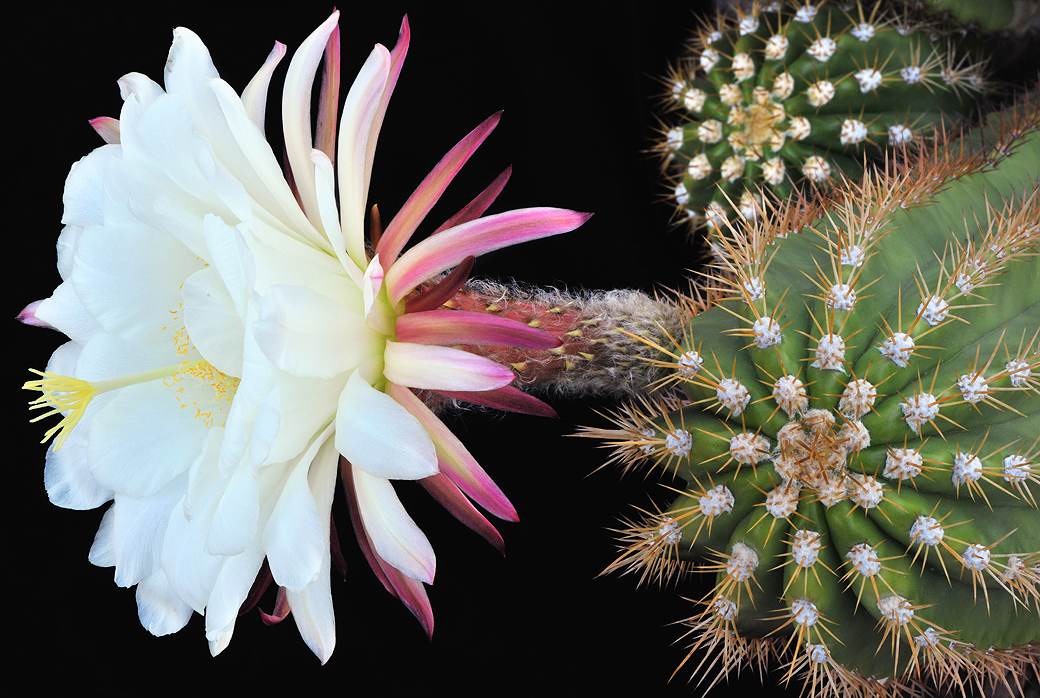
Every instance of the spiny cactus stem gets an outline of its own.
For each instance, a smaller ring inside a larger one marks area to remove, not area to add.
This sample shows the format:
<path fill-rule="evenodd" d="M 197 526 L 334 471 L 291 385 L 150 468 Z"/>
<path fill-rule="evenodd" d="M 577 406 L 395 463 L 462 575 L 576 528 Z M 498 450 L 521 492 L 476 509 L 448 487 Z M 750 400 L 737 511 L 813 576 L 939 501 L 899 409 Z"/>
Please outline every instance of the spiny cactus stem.
<path fill-rule="evenodd" d="M 664 371 L 657 360 L 657 351 L 638 337 L 650 337 L 667 344 L 669 335 L 678 333 L 684 311 L 675 304 L 635 291 L 622 290 L 592 294 L 573 294 L 556 290 L 534 290 L 483 281 L 469 281 L 443 305 L 443 309 L 490 314 L 513 320 L 544 331 L 561 341 L 561 345 L 551 349 L 537 349 L 481 345 L 465 345 L 460 348 L 512 367 L 517 376 L 516 384 L 526 390 L 588 396 L 601 395 L 632 396 L 648 388 Z M 424 393 L 422 397 L 434 410 L 447 403 L 444 398 Z"/>

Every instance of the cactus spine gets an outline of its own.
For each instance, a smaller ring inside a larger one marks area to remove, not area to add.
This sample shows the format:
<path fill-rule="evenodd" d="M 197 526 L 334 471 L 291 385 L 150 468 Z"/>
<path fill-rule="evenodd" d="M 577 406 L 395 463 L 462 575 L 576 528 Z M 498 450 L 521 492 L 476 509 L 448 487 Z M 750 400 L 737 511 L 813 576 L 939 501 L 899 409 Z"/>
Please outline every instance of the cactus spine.
<path fill-rule="evenodd" d="M 722 226 L 735 207 L 746 217 L 754 216 L 760 186 L 783 198 L 805 183 L 825 187 L 844 175 L 859 176 L 865 157 L 874 157 L 921 136 L 944 117 L 967 113 L 986 87 L 980 65 L 897 14 L 859 5 L 847 10 L 817 2 L 755 3 L 751 11 L 734 19 L 721 18 L 698 32 L 690 54 L 670 76 L 668 104 L 678 116 L 677 124 L 666 130 L 658 148 L 665 156 L 673 197 L 681 218 Z"/>
<path fill-rule="evenodd" d="M 715 584 L 687 620 L 691 658 L 707 650 L 698 671 L 714 681 L 748 663 L 783 662 L 785 680 L 797 677 L 814 697 L 925 695 L 924 685 L 940 685 L 964 692 L 993 678 L 1015 686 L 1028 672 L 1040 677 L 1040 252 L 1040 197 L 1035 163 L 1040 162 L 1039 111 L 1035 103 L 992 118 L 988 130 L 907 152 L 904 159 L 837 188 L 823 209 L 792 201 L 714 239 L 720 254 L 706 280 L 712 307 L 689 318 L 681 335 L 658 347 L 679 392 L 617 412 L 615 428 L 584 431 L 607 442 L 626 469 L 649 462 L 682 480 L 673 499 L 620 530 L 621 553 L 610 569 L 639 574 L 643 582 L 677 583 L 695 569 L 714 574 Z"/>

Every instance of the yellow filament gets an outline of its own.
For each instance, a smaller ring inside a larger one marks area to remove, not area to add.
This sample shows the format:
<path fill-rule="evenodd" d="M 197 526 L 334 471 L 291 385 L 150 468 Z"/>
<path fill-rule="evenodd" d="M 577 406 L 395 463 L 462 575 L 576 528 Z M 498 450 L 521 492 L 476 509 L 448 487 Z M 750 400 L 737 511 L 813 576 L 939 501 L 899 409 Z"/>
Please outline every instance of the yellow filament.
<path fill-rule="evenodd" d="M 61 421 L 46 432 L 42 444 L 54 437 L 54 449 L 59 450 L 70 432 L 78 424 L 91 400 L 97 395 L 117 389 L 162 378 L 166 386 L 173 387 L 187 375 L 208 384 L 214 389 L 216 400 L 225 400 L 230 405 L 240 379 L 224 375 L 205 360 L 194 360 L 130 375 L 91 383 L 77 378 L 29 369 L 42 379 L 25 382 L 23 389 L 40 391 L 43 395 L 30 402 L 30 409 L 48 409 L 45 413 L 32 418 L 31 423 L 56 414 L 63 414 Z M 212 413 L 197 407 L 196 416 L 208 425 L 212 425 Z"/>

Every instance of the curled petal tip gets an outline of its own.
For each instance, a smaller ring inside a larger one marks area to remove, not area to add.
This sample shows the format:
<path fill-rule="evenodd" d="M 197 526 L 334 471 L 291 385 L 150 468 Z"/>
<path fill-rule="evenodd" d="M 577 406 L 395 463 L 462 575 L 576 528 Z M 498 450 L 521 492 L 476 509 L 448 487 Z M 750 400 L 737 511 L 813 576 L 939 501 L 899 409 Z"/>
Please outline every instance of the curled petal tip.
<path fill-rule="evenodd" d="M 119 120 L 111 117 L 97 117 L 89 121 L 90 125 L 107 144 L 120 144 L 120 125 Z"/>
<path fill-rule="evenodd" d="M 38 300 L 26 306 L 15 318 L 24 324 L 34 326 L 55 329 L 53 326 L 37 317 L 36 312 L 43 300 Z"/>

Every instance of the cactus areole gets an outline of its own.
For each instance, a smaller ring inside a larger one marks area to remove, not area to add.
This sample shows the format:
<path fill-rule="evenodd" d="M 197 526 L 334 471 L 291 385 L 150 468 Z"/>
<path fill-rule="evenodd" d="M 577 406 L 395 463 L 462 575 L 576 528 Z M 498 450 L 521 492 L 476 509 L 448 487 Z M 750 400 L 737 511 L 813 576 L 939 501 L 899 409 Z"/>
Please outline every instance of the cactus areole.
<path fill-rule="evenodd" d="M 802 185 L 828 187 L 844 175 L 860 175 L 864 160 L 905 145 L 931 130 L 940 120 L 969 112 L 986 87 L 981 66 L 943 37 L 896 11 L 882 11 L 876 5 L 847 3 L 843 6 L 804 1 L 759 3 L 736 19 L 722 18 L 698 31 L 689 55 L 671 73 L 666 104 L 675 114 L 659 145 L 671 180 L 671 196 L 681 217 L 722 227 L 735 208 L 748 217 L 755 215 L 757 193 L 760 186 L 783 198 Z"/>
<path fill-rule="evenodd" d="M 720 256 L 708 277 L 715 306 L 691 317 L 672 347 L 659 346 L 681 394 L 618 412 L 616 430 L 587 430 L 611 443 L 626 466 L 648 458 L 686 482 L 679 496 L 621 532 L 622 551 L 612 568 L 671 584 L 695 569 L 715 573 L 716 583 L 686 622 L 693 647 L 686 659 L 712 682 L 746 664 L 779 662 L 788 681 L 796 677 L 811 696 L 916 695 L 935 683 L 962 692 L 1008 673 L 1012 686 L 1040 665 L 1040 325 L 1040 198 L 1036 170 L 1040 149 L 1035 106 L 992 118 L 988 132 L 950 140 L 837 189 L 829 203 L 800 224 L 792 202 L 713 239 Z"/>

